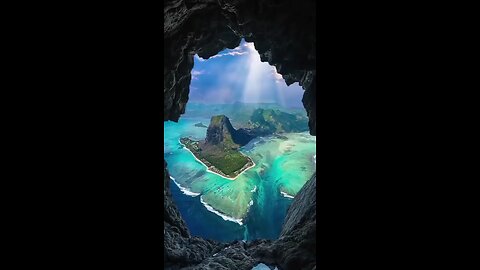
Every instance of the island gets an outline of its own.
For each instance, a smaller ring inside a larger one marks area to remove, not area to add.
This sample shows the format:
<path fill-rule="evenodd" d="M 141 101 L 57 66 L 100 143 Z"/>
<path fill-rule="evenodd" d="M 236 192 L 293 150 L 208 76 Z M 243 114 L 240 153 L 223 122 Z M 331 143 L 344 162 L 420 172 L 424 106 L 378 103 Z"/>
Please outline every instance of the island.
<path fill-rule="evenodd" d="M 200 120 L 194 120 L 189 124 L 191 129 L 196 129 L 192 137 L 186 133 L 177 137 L 176 143 L 171 142 L 171 148 L 189 155 L 188 159 L 198 164 L 185 164 L 186 168 L 195 172 L 202 170 L 201 181 L 196 181 L 191 177 L 180 177 L 182 166 L 173 169 L 174 177 L 177 170 L 179 176 L 176 180 L 177 186 L 188 196 L 198 196 L 202 204 L 211 212 L 221 216 L 224 220 L 234 222 L 241 225 L 251 208 L 263 204 L 264 196 L 257 196 L 258 193 L 265 192 L 263 179 L 273 177 L 275 181 L 267 192 L 271 192 L 285 200 L 292 200 L 314 171 L 313 155 L 315 155 L 314 141 L 307 140 L 310 136 L 308 132 L 308 118 L 302 114 L 282 111 L 274 108 L 257 108 L 246 112 L 237 112 L 223 115 L 215 112 L 208 113 L 208 121 L 202 120 L 202 124 L 209 126 L 204 130 L 198 130 L 193 126 Z M 199 132 L 204 133 L 203 137 L 197 138 Z M 173 158 L 171 162 L 180 162 Z M 242 113 L 246 115 L 239 118 Z"/>
<path fill-rule="evenodd" d="M 207 134 L 205 139 L 200 141 L 196 141 L 186 137 L 180 138 L 180 142 L 185 148 L 191 152 L 198 161 L 207 167 L 208 171 L 215 173 L 227 179 L 233 180 L 245 171 L 255 166 L 255 164 L 252 159 L 239 151 L 239 148 L 245 145 L 255 137 L 273 135 L 282 140 L 289 140 L 286 136 L 280 135 L 281 133 L 296 132 L 300 132 L 308 130 L 308 121 L 307 117 L 287 113 L 276 109 L 264 109 L 258 108 L 252 114 L 248 122 L 243 128 L 235 129 L 232 125 L 229 118 L 224 115 L 219 115 L 213 116 L 207 129 Z M 196 123 L 196 127 L 205 126 L 201 123 Z"/>
<path fill-rule="evenodd" d="M 235 130 L 228 119 L 225 115 L 212 116 L 205 140 L 199 141 L 195 141 L 189 138 L 180 138 L 180 143 L 195 156 L 197 160 L 207 167 L 208 170 L 230 180 L 234 180 L 242 173 L 255 165 L 252 159 L 239 151 L 239 148 L 249 142 L 253 137 L 241 131 Z"/>
<path fill-rule="evenodd" d="M 201 127 L 206 128 L 208 127 L 206 126 L 201 122 L 197 123 L 193 126 L 197 127 Z"/>

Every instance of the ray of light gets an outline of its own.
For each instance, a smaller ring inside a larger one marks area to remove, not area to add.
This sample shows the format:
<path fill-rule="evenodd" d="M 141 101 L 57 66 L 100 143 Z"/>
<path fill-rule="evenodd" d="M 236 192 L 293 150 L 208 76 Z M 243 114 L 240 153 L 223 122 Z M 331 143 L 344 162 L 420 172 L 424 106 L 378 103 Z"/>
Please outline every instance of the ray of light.
<path fill-rule="evenodd" d="M 281 75 L 276 72 L 276 68 L 265 62 L 261 62 L 260 56 L 256 50 L 253 43 L 248 43 L 242 40 L 240 46 L 231 50 L 225 50 L 207 60 L 201 59 L 195 55 L 195 63 L 192 72 L 192 80 L 190 96 L 192 101 L 206 103 L 233 103 L 239 101 L 246 103 L 254 103 L 273 102 L 277 103 L 283 107 L 296 107 L 301 106 L 301 100 L 303 92 L 301 88 L 296 84 L 287 87 Z"/>
<path fill-rule="evenodd" d="M 260 57 L 258 53 L 255 49 L 253 43 L 246 43 L 247 45 L 246 47 L 249 52 L 248 60 L 249 64 L 248 69 L 248 74 L 246 78 L 246 82 L 244 88 L 243 87 L 242 100 L 244 102 L 249 102 L 254 103 L 260 101 L 260 91 L 262 91 L 260 83 L 262 78 L 261 77 L 261 71 L 262 66 L 258 64 L 260 63 L 259 59 Z"/>

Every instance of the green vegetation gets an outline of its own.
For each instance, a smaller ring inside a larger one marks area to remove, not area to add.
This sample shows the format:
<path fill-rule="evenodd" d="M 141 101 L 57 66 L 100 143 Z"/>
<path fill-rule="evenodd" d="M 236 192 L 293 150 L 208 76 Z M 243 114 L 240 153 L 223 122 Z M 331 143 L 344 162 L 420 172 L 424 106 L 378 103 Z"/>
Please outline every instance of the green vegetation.
<path fill-rule="evenodd" d="M 245 156 L 238 151 L 239 147 L 247 143 L 256 136 L 260 136 L 278 133 L 289 132 L 299 132 L 308 130 L 308 118 L 295 114 L 291 114 L 275 109 L 267 109 L 257 108 L 251 115 L 248 127 L 236 130 L 230 122 L 229 118 L 224 115 L 212 115 L 205 140 L 197 142 L 191 140 L 187 138 L 181 138 L 181 142 L 204 164 L 211 170 L 224 176 L 229 177 L 236 177 L 242 170 L 254 164 L 250 158 Z M 287 137 L 278 137 L 285 140 Z M 199 122 L 196 126 L 200 126 Z"/>
<path fill-rule="evenodd" d="M 236 150 L 220 145 L 213 147 L 205 147 L 205 145 L 202 146 L 201 142 L 194 141 L 188 138 L 181 138 L 180 141 L 187 148 L 202 162 L 208 167 L 214 171 L 219 170 L 222 175 L 229 177 L 234 177 L 239 174 L 241 169 L 248 163 L 253 163 L 249 158 L 243 155 Z"/>
<path fill-rule="evenodd" d="M 254 130 L 265 133 L 271 133 L 294 132 L 300 132 L 308 130 L 308 119 L 303 116 L 283 112 L 277 109 L 256 109 L 250 118 L 249 124 Z"/>
<path fill-rule="evenodd" d="M 225 152 L 215 153 L 202 153 L 202 156 L 214 166 L 220 170 L 225 174 L 229 176 L 233 176 L 233 173 L 241 169 L 246 164 L 249 162 L 248 158 L 244 156 L 237 151 L 233 150 L 229 150 Z"/>
<path fill-rule="evenodd" d="M 215 115 L 217 116 L 213 116 L 211 119 L 211 121 L 210 125 L 220 125 L 222 120 L 225 116 L 223 115 Z"/>

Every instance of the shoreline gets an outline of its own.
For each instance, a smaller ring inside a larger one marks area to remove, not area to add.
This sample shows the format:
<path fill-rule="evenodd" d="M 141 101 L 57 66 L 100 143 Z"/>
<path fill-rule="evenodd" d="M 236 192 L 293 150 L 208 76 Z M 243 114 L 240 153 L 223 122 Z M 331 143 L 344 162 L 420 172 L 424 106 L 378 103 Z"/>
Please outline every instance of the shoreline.
<path fill-rule="evenodd" d="M 220 217 L 224 220 L 233 222 L 239 224 L 240 226 L 244 225 L 242 221 L 244 220 L 242 219 L 238 219 L 227 215 L 214 208 L 214 207 L 208 204 L 203 200 L 202 196 L 200 196 L 200 201 L 201 203 L 208 211 L 213 213 Z M 180 190 L 183 195 L 191 197 L 196 197 L 202 194 L 200 193 L 195 193 L 183 187 L 178 183 L 176 181 L 171 175 L 170 178 L 177 186 Z M 253 206 L 253 201 L 252 199 L 249 203 L 249 209 L 252 204 Z"/>
<path fill-rule="evenodd" d="M 193 192 L 186 188 L 181 186 L 178 182 L 176 182 L 175 178 L 171 176 L 170 177 L 170 178 L 177 186 L 184 195 L 192 197 L 198 197 L 196 196 L 201 195 L 201 193 L 197 193 Z"/>
<path fill-rule="evenodd" d="M 206 167 L 207 171 L 213 174 L 215 174 L 219 176 L 228 180 L 234 180 L 242 174 L 252 168 L 256 166 L 255 162 L 249 157 L 245 155 L 239 151 L 239 153 L 245 156 L 251 160 L 253 164 L 249 167 L 248 167 L 243 171 L 239 174 L 233 178 L 227 177 L 217 173 L 209 169 L 209 167 L 196 157 L 194 153 L 189 149 L 179 140 L 179 142 L 183 147 L 183 149 L 185 149 L 190 152 L 195 159 L 204 166 Z"/>
<path fill-rule="evenodd" d="M 239 224 L 241 227 L 243 224 L 243 219 L 237 219 L 229 216 L 217 210 L 210 205 L 205 202 L 202 197 L 204 196 L 200 196 L 200 201 L 207 209 L 209 211 L 219 216 L 224 220 L 226 221 L 230 221 Z"/>

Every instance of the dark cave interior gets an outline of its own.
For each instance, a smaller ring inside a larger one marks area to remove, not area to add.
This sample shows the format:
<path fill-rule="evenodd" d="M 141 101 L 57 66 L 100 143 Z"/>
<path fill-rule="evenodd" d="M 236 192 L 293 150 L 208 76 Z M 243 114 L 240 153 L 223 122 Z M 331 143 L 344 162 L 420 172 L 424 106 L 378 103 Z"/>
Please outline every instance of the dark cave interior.
<path fill-rule="evenodd" d="M 232 49 L 238 46 L 243 37 L 248 43 L 253 41 L 262 61 L 276 67 L 288 85 L 297 82 L 305 90 L 302 101 L 309 118 L 310 135 L 316 135 L 316 64 L 315 1 L 283 1 L 267 0 L 205 1 L 172 0 L 164 2 L 164 121 L 177 121 L 184 112 L 187 103 L 195 54 L 204 59 L 208 59 L 226 48 Z M 164 256 L 166 269 L 249 269 L 261 262 L 276 266 L 280 269 L 316 269 L 316 175 L 309 180 L 295 198 L 289 209 L 279 240 L 257 240 L 250 242 L 221 243 L 196 237 L 192 237 L 171 198 L 167 165 L 164 160 Z"/>

